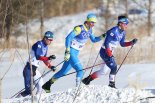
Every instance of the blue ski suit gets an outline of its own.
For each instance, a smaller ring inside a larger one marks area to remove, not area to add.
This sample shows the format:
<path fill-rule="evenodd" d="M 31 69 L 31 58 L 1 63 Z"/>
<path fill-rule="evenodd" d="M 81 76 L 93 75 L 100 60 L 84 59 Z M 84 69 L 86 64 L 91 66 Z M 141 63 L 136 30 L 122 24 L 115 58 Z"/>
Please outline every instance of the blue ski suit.
<path fill-rule="evenodd" d="M 125 42 L 125 39 L 126 33 L 123 29 L 122 31 L 118 26 L 116 26 L 111 29 L 107 31 L 105 40 L 100 50 L 100 54 L 101 58 L 105 61 L 106 64 L 111 70 L 110 74 L 114 74 L 114 75 L 116 74 L 117 66 L 117 65 L 113 57 L 109 57 L 109 53 L 108 55 L 109 51 L 107 50 L 110 50 L 110 52 L 114 52 L 114 50 L 117 46 L 119 44 L 123 47 L 130 46 L 131 44 L 131 42 Z"/>
<path fill-rule="evenodd" d="M 118 26 L 116 26 L 112 28 L 106 32 L 106 35 L 104 43 L 103 43 L 101 48 L 100 51 L 100 56 L 105 63 L 107 65 L 105 66 L 99 70 L 93 73 L 91 76 L 93 79 L 97 78 L 103 74 L 105 74 L 104 72 L 108 71 L 107 70 L 107 66 L 109 67 L 111 71 L 110 72 L 109 80 L 112 81 L 114 81 L 117 69 L 117 65 L 113 56 L 114 49 L 116 48 L 119 43 L 122 47 L 132 46 L 130 45 L 132 45 L 132 41 L 126 42 L 125 41 L 126 33 L 123 29 L 122 31 Z M 103 69 L 105 70 L 102 70 Z M 102 72 L 104 73 L 101 73 Z"/>
<path fill-rule="evenodd" d="M 89 30 L 88 30 L 85 25 L 84 23 L 84 25 L 80 25 L 75 27 L 69 34 L 66 38 L 66 42 L 65 44 L 66 48 L 69 48 L 70 50 L 70 59 L 67 61 L 65 61 L 60 71 L 59 71 L 51 78 L 57 79 L 61 77 L 67 73 L 72 67 L 76 70 L 77 74 L 76 77 L 80 79 L 80 82 L 83 76 L 83 66 L 82 66 L 78 57 L 79 52 L 83 47 L 89 38 L 93 42 L 97 42 L 101 40 L 101 36 L 97 37 L 95 37 L 93 31 L 91 27 Z"/>
<path fill-rule="evenodd" d="M 33 76 L 37 75 L 36 74 L 36 70 L 39 66 L 39 62 L 40 62 L 39 58 L 42 57 L 46 56 L 47 54 L 48 47 L 42 40 L 37 42 L 32 46 L 31 53 L 31 60 L 32 60 L 31 62 L 32 66 Z M 25 88 L 24 95 L 29 95 L 30 93 L 31 79 L 31 74 L 30 65 L 29 61 L 28 61 L 23 71 L 23 73 Z"/>

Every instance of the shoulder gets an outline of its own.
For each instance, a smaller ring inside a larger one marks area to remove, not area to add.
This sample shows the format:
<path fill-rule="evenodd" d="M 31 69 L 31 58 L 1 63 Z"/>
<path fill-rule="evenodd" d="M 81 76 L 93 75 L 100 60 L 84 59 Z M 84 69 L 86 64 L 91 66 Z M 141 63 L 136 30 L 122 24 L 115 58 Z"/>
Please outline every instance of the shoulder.
<path fill-rule="evenodd" d="M 36 48 L 41 48 L 42 46 L 42 41 L 40 41 L 42 40 L 38 41 L 32 46 Z"/>
<path fill-rule="evenodd" d="M 109 30 L 108 29 L 108 33 L 112 36 L 113 36 L 119 33 L 119 29 L 118 26 L 116 26 L 114 27 Z"/>
<path fill-rule="evenodd" d="M 79 26 L 75 26 L 74 29 L 75 33 L 78 34 L 82 31 L 82 25 L 77 25 Z"/>
<path fill-rule="evenodd" d="M 117 26 L 113 27 L 111 30 L 111 32 L 116 33 L 120 32 L 119 31 L 119 27 Z"/>
<path fill-rule="evenodd" d="M 79 26 L 75 26 L 74 29 L 75 30 L 81 30 L 83 27 L 83 25 L 77 25 Z"/>

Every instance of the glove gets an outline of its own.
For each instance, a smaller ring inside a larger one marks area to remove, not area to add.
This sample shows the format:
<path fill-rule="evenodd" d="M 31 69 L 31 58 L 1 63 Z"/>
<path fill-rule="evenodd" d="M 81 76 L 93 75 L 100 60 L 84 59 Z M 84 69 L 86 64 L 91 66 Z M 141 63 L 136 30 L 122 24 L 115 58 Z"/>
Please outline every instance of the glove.
<path fill-rule="evenodd" d="M 48 57 L 48 60 L 56 59 L 56 56 L 54 55 L 52 55 Z"/>
<path fill-rule="evenodd" d="M 51 69 L 54 73 L 56 69 L 55 66 L 51 66 Z"/>
<path fill-rule="evenodd" d="M 65 52 L 65 55 L 64 60 L 67 61 L 70 59 L 70 50 L 68 48 Z"/>
<path fill-rule="evenodd" d="M 138 40 L 139 39 L 134 38 L 136 39 L 134 39 L 131 41 L 132 45 L 136 44 Z"/>
<path fill-rule="evenodd" d="M 105 38 L 106 34 L 105 32 L 103 35 L 102 33 L 102 37 Z"/>
<path fill-rule="evenodd" d="M 102 34 L 100 37 L 101 39 L 105 38 L 106 34 L 106 33 Z"/>

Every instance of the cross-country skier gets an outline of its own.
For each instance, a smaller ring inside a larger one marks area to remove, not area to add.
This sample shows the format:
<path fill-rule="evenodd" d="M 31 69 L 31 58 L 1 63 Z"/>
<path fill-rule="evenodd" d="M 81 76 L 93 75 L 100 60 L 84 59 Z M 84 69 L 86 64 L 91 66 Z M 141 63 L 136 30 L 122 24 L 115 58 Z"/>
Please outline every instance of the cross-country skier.
<path fill-rule="evenodd" d="M 37 89 L 37 94 L 41 92 L 42 90 L 43 80 L 40 73 L 37 69 L 39 66 L 39 62 L 42 61 L 43 61 L 48 68 L 53 70 L 54 72 L 55 70 L 55 66 L 52 66 L 49 61 L 49 60 L 56 59 L 56 56 L 54 55 L 52 55 L 48 57 L 46 57 L 48 49 L 48 45 L 50 45 L 53 40 L 53 35 L 54 35 L 51 31 L 47 31 L 47 33 L 46 31 L 42 40 L 38 41 L 32 46 L 31 52 L 30 56 L 31 54 L 31 61 L 33 74 L 34 80 L 34 84 L 36 85 Z M 25 91 L 24 91 L 17 96 L 18 97 L 22 96 L 24 97 L 30 94 L 31 94 L 31 74 L 30 65 L 29 61 L 28 61 L 23 71 L 24 83 L 25 87 Z"/>
<path fill-rule="evenodd" d="M 76 80 L 76 86 L 79 86 L 81 79 L 82 81 L 83 71 L 83 66 L 82 66 L 78 57 L 79 51 L 82 49 L 89 38 L 92 42 L 96 42 L 100 41 L 103 37 L 105 35 L 98 36 L 100 37 L 95 37 L 94 34 L 93 29 L 92 29 L 97 20 L 96 15 L 92 13 L 91 13 L 87 15 L 87 19 L 84 23 L 83 25 L 79 25 L 74 27 L 74 29 L 70 32 L 66 38 L 65 47 L 66 45 L 65 58 L 64 56 L 65 61 L 60 71 L 57 72 L 50 80 L 45 83 L 42 87 L 46 92 L 50 92 L 50 88 L 53 83 L 62 76 L 66 74 L 72 67 L 77 71 Z"/>
<path fill-rule="evenodd" d="M 115 88 L 115 77 L 117 69 L 117 65 L 115 61 L 115 59 L 113 55 L 113 52 L 117 45 L 118 44 L 119 44 L 123 47 L 131 46 L 135 44 L 137 41 L 137 39 L 136 38 L 132 40 L 129 42 L 125 42 L 126 32 L 126 28 L 127 30 L 128 24 L 129 22 L 127 17 L 125 16 L 120 16 L 119 15 L 118 20 L 117 26 L 113 27 L 109 30 L 106 33 L 105 41 L 104 42 L 100 50 L 100 56 L 105 63 L 100 69 L 100 70 L 97 71 L 90 75 L 84 79 L 83 78 L 82 82 L 87 85 L 93 80 L 101 76 L 102 75 L 106 74 L 109 69 L 111 70 L 109 76 L 109 86 L 113 88 Z"/>

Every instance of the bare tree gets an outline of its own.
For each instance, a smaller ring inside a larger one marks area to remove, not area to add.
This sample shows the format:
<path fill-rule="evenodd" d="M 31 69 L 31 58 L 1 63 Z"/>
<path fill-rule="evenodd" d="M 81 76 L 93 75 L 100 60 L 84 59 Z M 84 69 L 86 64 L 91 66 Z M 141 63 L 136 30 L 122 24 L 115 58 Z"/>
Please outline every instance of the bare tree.
<path fill-rule="evenodd" d="M 7 13 L 5 21 L 6 25 L 5 23 L 6 29 L 6 40 L 9 41 L 11 32 L 12 18 L 12 13 L 11 4 L 11 0 L 7 0 L 7 6 L 8 4 L 7 12 L 5 13 Z"/>
<path fill-rule="evenodd" d="M 109 26 L 109 21 L 110 13 L 110 9 L 109 11 L 111 0 L 107 0 L 106 3 L 106 11 L 104 15 L 103 14 L 105 21 L 105 30 L 107 30 Z M 104 0 L 102 1 L 103 3 L 103 5 L 105 1 Z"/>
<path fill-rule="evenodd" d="M 151 14 L 152 4 L 152 0 L 149 0 L 148 7 L 148 36 L 151 36 L 152 25 L 151 20 Z"/>
<path fill-rule="evenodd" d="M 63 11 L 65 4 L 66 3 L 70 1 L 68 0 L 59 0 L 59 2 L 57 2 L 57 3 L 59 14 L 61 17 L 63 15 Z"/>
<path fill-rule="evenodd" d="M 128 16 L 128 0 L 126 0 L 125 3 L 126 13 L 127 18 Z"/>
<path fill-rule="evenodd" d="M 81 0 L 80 4 L 81 6 L 81 11 L 84 11 L 84 0 Z"/>
<path fill-rule="evenodd" d="M 1 30 L 0 34 L 0 38 L 2 38 L 2 22 L 0 22 L 0 32 Z M 2 2 L 0 2 L 0 12 L 2 9 Z M 1 14 L 0 16 L 1 18 Z"/>
<path fill-rule="evenodd" d="M 40 31 L 41 39 L 44 31 L 44 0 L 40 0 L 40 23 L 41 21 L 40 29 L 41 33 Z"/>
<path fill-rule="evenodd" d="M 135 0 L 131 0 L 136 4 L 137 4 L 138 7 L 145 9 L 148 11 L 147 22 L 147 28 L 146 26 L 147 31 L 147 35 L 150 36 L 151 36 L 152 26 L 152 21 L 151 23 L 152 16 L 152 12 L 153 14 L 152 10 L 153 12 L 152 5 L 152 0 L 149 0 L 144 2 L 145 4 L 146 5 L 142 4 L 144 5 L 140 4 L 142 2 L 139 3 Z"/>

